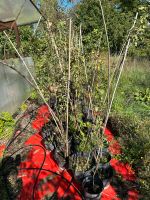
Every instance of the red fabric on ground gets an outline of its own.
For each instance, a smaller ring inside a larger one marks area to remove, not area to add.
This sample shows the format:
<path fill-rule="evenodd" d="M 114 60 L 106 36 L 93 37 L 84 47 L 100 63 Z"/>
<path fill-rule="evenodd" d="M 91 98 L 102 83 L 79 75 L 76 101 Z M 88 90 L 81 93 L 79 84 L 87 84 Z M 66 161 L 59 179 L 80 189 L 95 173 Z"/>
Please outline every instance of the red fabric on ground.
<path fill-rule="evenodd" d="M 36 119 L 32 121 L 32 128 L 38 132 L 30 137 L 25 143 L 25 149 L 30 149 L 27 153 L 26 159 L 22 161 L 19 167 L 20 168 L 18 176 L 22 178 L 22 189 L 18 198 L 18 200 L 42 200 L 46 196 L 54 195 L 53 194 L 56 190 L 57 192 L 58 199 L 69 196 L 73 200 L 82 200 L 81 195 L 77 192 L 79 187 L 75 181 L 72 181 L 72 174 L 64 169 L 60 169 L 53 157 L 53 153 L 46 150 L 44 145 L 42 135 L 41 137 L 40 132 L 44 124 L 48 122 L 50 118 L 50 114 L 47 106 L 43 104 L 37 111 Z M 118 160 L 113 158 L 110 162 L 111 165 L 117 174 L 121 175 L 124 181 L 135 181 L 136 179 L 135 173 L 129 164 L 125 164 Z M 112 155 L 116 155 L 121 153 L 121 147 L 120 145 L 113 135 L 110 130 L 106 129 L 105 132 L 105 136 L 109 144 L 109 150 Z M 115 188 L 110 185 L 103 190 L 101 196 L 101 200 L 121 200 L 117 195 Z M 137 190 L 128 190 L 128 200 L 139 200 L 139 195 Z M 0 147 L 0 157 L 1 157 L 5 148 L 5 144 Z"/>
<path fill-rule="evenodd" d="M 19 197 L 20 200 L 28 200 L 32 199 L 33 193 L 33 189 L 35 190 L 34 195 L 34 199 L 39 200 L 43 199 L 45 195 L 52 195 L 56 190 L 59 199 L 63 197 L 64 195 L 67 196 L 71 196 L 73 200 L 80 200 L 81 198 L 74 186 L 77 187 L 77 185 L 73 182 L 75 181 L 72 182 L 73 186 L 69 186 L 70 181 L 72 178 L 70 174 L 65 170 L 59 168 L 57 164 L 53 158 L 52 152 L 47 151 L 44 147 L 43 143 L 42 142 L 42 137 L 37 133 L 30 137 L 25 144 L 27 146 L 34 145 L 38 145 L 31 147 L 31 148 L 25 161 L 21 162 L 20 167 L 19 173 L 18 176 L 22 178 L 23 184 L 22 190 Z M 35 186 L 35 182 L 39 171 L 40 166 L 43 170 L 41 170 L 36 184 Z M 62 176 L 57 176 L 57 175 L 52 173 L 52 172 L 57 173 L 61 175 Z M 31 168 L 38 168 L 38 170 L 34 170 Z M 53 172 L 45 171 L 45 170 L 50 170 Z M 48 181 L 42 182 L 47 179 L 48 177 Z M 26 168 L 30 169 L 32 170 L 26 170 L 28 169 Z M 68 191 L 65 193 L 66 189 Z M 45 160 L 44 162 L 44 158 L 45 156 Z M 42 165 L 43 162 L 43 167 Z"/>
<path fill-rule="evenodd" d="M 104 132 L 104 134 L 108 142 L 112 142 L 110 141 L 114 140 L 114 136 L 109 129 L 106 128 Z"/>
<path fill-rule="evenodd" d="M 137 190 L 135 189 L 131 190 L 129 190 L 128 193 L 128 197 L 129 195 L 128 200 L 135 200 L 139 199 L 139 194 Z"/>
<path fill-rule="evenodd" d="M 108 143 L 109 143 L 109 147 L 108 148 L 109 152 L 113 155 L 117 155 L 122 153 L 120 144 L 119 143 L 115 138 L 111 131 L 110 130 L 106 128 L 104 134 L 106 138 Z"/>
<path fill-rule="evenodd" d="M 119 144 L 117 140 L 113 139 L 109 145 L 108 149 L 111 154 L 114 155 L 118 155 L 122 153 L 120 144 Z"/>
<path fill-rule="evenodd" d="M 116 174 L 121 175 L 124 181 L 136 181 L 136 176 L 134 171 L 131 166 L 127 163 L 126 164 L 114 158 L 112 158 L 110 162 L 110 164 L 113 168 L 115 170 Z M 112 155 L 118 155 L 122 153 L 120 144 L 118 142 L 115 138 L 112 132 L 106 128 L 105 131 L 105 136 L 109 144 L 108 150 L 109 150 Z M 117 197 L 114 198 L 115 194 L 115 188 L 114 188 L 111 186 L 110 186 L 105 190 L 103 191 L 102 200 L 107 200 L 116 199 Z M 138 200 L 139 198 L 139 194 L 137 190 L 129 190 L 128 193 L 128 200 Z"/>
<path fill-rule="evenodd" d="M 0 145 L 0 159 L 3 155 L 3 153 L 6 147 L 5 145 Z"/>
<path fill-rule="evenodd" d="M 21 162 L 18 177 L 21 177 L 23 182 L 23 186 L 20 194 L 18 199 L 21 200 L 40 200 L 44 198 L 46 195 L 51 196 L 56 190 L 58 198 L 58 199 L 62 199 L 61 198 L 66 196 L 70 196 L 72 200 L 80 200 L 82 199 L 80 195 L 79 195 L 77 191 L 78 190 L 78 186 L 74 181 L 70 181 L 72 180 L 72 176 L 66 170 L 60 169 L 53 157 L 53 153 L 46 150 L 42 141 L 42 137 L 41 137 L 40 133 L 33 134 L 26 142 L 25 144 L 30 150 L 25 161 Z M 35 119 L 32 123 L 32 128 L 36 130 L 41 131 L 41 130 L 45 123 L 49 122 L 50 115 L 47 105 L 46 107 L 45 105 L 40 107 L 37 111 L 37 115 Z M 39 168 L 43 169 L 39 173 Z M 51 171 L 46 171 L 46 170 L 50 170 Z M 56 175 L 59 174 L 60 176 Z M 38 174 L 38 179 L 37 177 Z"/>
<path fill-rule="evenodd" d="M 105 189 L 103 190 L 101 196 L 101 200 L 121 200 L 118 196 L 117 198 L 117 194 L 114 187 L 110 185 Z"/>
<path fill-rule="evenodd" d="M 120 161 L 119 161 L 116 159 L 111 159 L 110 164 L 116 172 L 117 173 L 122 176 L 123 180 L 128 181 L 135 181 L 136 179 L 135 173 L 131 167 L 128 163 L 125 164 Z"/>
<path fill-rule="evenodd" d="M 36 130 L 41 131 L 41 130 L 44 125 L 45 124 L 49 121 L 50 115 L 50 113 L 48 107 L 46 105 L 42 105 L 39 109 L 38 107 L 37 114 L 37 115 L 35 119 L 35 120 L 32 121 L 32 128 Z"/>

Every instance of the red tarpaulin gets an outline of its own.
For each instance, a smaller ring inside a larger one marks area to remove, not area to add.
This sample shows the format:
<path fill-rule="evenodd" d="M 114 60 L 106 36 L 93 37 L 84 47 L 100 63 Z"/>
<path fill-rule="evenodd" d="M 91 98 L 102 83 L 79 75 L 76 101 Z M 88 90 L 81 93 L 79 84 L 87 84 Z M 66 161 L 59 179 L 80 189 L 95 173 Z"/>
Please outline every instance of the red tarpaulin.
<path fill-rule="evenodd" d="M 22 189 L 19 196 L 18 195 L 18 200 L 41 200 L 48 196 L 52 196 L 55 192 L 57 195 L 57 199 L 68 197 L 72 200 L 82 200 L 82 195 L 80 191 L 80 184 L 76 182 L 76 181 L 72 174 L 68 171 L 59 167 L 53 156 L 53 152 L 49 152 L 45 147 L 43 143 L 43 139 L 40 133 L 44 124 L 48 122 L 50 118 L 50 114 L 47 106 L 43 105 L 37 110 L 37 114 L 36 118 L 32 122 L 32 128 L 38 131 L 30 137 L 25 143 L 25 149 L 31 147 L 25 160 L 20 163 L 18 177 L 22 179 Z M 135 173 L 129 164 L 125 164 L 115 159 L 111 159 L 110 163 L 113 168 L 117 174 L 121 175 L 124 181 L 129 181 L 134 182 L 136 179 Z M 106 129 L 105 132 L 105 136 L 109 144 L 109 150 L 112 155 L 121 154 L 121 147 L 113 135 L 110 130 Z M 101 193 L 101 200 L 119 200 L 116 188 L 109 184 Z M 128 190 L 128 200 L 138 200 L 139 198 L 138 192 L 135 188 L 134 190 Z M 1 146 L 0 151 L 0 156 L 2 156 L 2 152 L 5 146 Z"/>

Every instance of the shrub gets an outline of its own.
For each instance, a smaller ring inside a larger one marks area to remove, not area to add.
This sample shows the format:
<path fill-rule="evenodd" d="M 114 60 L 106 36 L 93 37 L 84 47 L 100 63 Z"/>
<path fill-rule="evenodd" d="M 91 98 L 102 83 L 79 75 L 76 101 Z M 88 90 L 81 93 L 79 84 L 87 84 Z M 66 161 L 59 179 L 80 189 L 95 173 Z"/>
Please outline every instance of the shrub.
<path fill-rule="evenodd" d="M 0 138 L 6 138 L 10 136 L 13 132 L 15 127 L 15 122 L 13 118 L 10 113 L 6 112 L 2 112 L 0 115 Z"/>

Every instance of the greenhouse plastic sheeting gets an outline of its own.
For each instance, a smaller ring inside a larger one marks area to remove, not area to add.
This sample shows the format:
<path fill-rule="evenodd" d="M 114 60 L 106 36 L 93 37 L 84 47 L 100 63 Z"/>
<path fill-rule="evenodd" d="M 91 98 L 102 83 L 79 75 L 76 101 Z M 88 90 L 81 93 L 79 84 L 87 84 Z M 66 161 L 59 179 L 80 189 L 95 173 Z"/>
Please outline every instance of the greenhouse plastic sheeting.
<path fill-rule="evenodd" d="M 24 25 L 34 23 L 38 21 L 41 16 L 40 12 L 38 10 L 34 4 L 29 0 L 0 0 L 0 21 L 3 22 L 16 21 L 17 25 Z"/>
<path fill-rule="evenodd" d="M 28 98 L 31 91 L 32 87 L 29 83 L 14 70 L 5 65 L 4 65 L 0 63 L 0 112 L 7 111 L 11 112 L 9 113 L 14 113 L 18 107 L 22 104 L 22 102 Z M 31 81 L 31 78 L 25 67 L 20 59 L 10 59 L 6 61 L 4 61 L 4 62 L 14 66 L 14 68 L 15 68 Z M 33 74 L 34 74 L 34 65 L 33 61 L 31 57 L 28 57 L 24 59 L 27 65 Z"/>

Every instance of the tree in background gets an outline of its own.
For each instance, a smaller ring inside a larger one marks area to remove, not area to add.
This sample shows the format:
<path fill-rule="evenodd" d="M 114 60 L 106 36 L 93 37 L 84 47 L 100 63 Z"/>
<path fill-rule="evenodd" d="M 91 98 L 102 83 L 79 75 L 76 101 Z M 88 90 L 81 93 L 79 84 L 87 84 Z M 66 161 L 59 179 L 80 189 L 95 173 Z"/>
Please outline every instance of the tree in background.
<path fill-rule="evenodd" d="M 131 54 L 134 54 L 135 49 L 139 48 L 139 52 L 141 46 L 145 48 L 145 52 L 140 53 L 143 56 L 149 56 L 148 47 L 150 42 L 148 36 L 149 29 L 148 20 L 148 13 L 149 5 L 148 1 L 132 0 L 133 1 L 113 0 L 114 1 L 107 0 L 103 0 L 102 2 L 106 20 L 108 30 L 108 34 L 110 43 L 111 53 L 118 53 L 121 48 L 125 38 L 130 28 L 136 12 L 139 12 L 139 17 L 138 21 L 137 26 L 138 35 L 136 39 L 134 38 L 133 46 L 135 45 L 132 49 Z M 106 43 L 103 23 L 99 4 L 99 0 L 82 0 L 76 7 L 74 11 L 75 13 L 75 21 L 77 25 L 82 24 L 83 41 L 88 52 L 94 49 L 101 48 L 101 50 L 106 50 Z M 140 54 L 138 51 L 138 56 Z"/>

